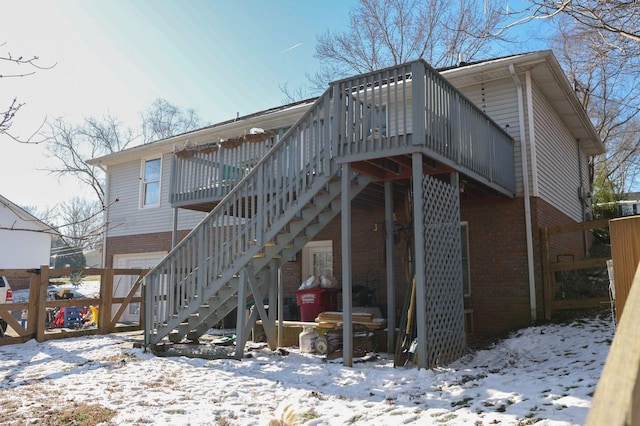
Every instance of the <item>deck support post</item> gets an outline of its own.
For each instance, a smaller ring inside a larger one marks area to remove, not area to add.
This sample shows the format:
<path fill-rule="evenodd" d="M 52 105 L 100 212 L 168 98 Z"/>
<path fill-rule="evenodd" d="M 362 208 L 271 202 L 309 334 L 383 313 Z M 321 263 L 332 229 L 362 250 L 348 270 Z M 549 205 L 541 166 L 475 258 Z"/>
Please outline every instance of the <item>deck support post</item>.
<path fill-rule="evenodd" d="M 247 293 L 247 272 L 245 267 L 240 270 L 238 285 L 237 308 L 236 335 L 236 343 L 235 358 L 239 360 L 243 358 L 244 352 L 244 344 L 246 341 L 244 334 L 245 334 L 245 309 L 241 308 L 246 305 Z"/>
<path fill-rule="evenodd" d="M 177 238 L 178 216 L 179 214 L 177 206 L 173 208 L 172 225 L 171 245 L 171 249 L 175 248 L 177 244 Z"/>
<path fill-rule="evenodd" d="M 427 344 L 426 321 L 426 312 L 425 308 L 426 300 L 426 272 L 424 238 L 424 211 L 423 202 L 424 198 L 423 183 L 422 153 L 412 153 L 412 179 L 413 201 L 413 214 L 414 244 L 415 248 L 414 257 L 416 288 L 416 299 L 415 303 L 416 309 L 417 337 L 417 347 L 418 367 L 427 369 Z"/>
<path fill-rule="evenodd" d="M 279 263 L 278 259 L 274 259 L 269 262 L 268 281 L 268 293 L 267 293 L 269 312 L 268 310 L 269 323 L 275 324 L 277 319 L 281 318 L 282 311 L 280 309 L 280 299 L 278 296 L 278 289 Z M 277 345 L 277 340 L 274 338 L 274 344 Z"/>
<path fill-rule="evenodd" d="M 351 244 L 351 199 L 350 195 L 351 177 L 351 166 L 349 162 L 342 165 L 341 188 L 341 221 L 342 249 L 342 286 L 343 308 L 343 364 L 351 368 L 353 364 L 353 339 L 352 316 L 352 270 L 351 265 L 352 261 Z"/>
<path fill-rule="evenodd" d="M 283 341 L 284 325 L 283 323 L 284 319 L 284 284 L 282 278 L 282 265 L 278 263 L 278 267 L 276 272 L 277 288 L 277 297 L 278 303 L 277 307 L 278 311 L 277 338 L 277 343 L 278 347 L 284 347 Z M 271 300 L 270 303 L 271 306 Z"/>
<path fill-rule="evenodd" d="M 384 182 L 385 212 L 385 227 L 386 275 L 387 297 L 387 353 L 394 353 L 395 341 L 395 285 L 394 276 L 393 251 L 394 226 L 393 207 L 393 183 L 389 181 Z"/>

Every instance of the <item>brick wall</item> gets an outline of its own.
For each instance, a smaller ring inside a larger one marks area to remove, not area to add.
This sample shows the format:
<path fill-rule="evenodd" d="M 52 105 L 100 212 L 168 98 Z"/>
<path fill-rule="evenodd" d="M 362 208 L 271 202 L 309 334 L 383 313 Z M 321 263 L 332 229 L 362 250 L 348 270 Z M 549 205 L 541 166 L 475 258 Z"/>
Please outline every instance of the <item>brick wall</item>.
<path fill-rule="evenodd" d="M 116 254 L 128 254 L 143 253 L 161 251 L 169 251 L 171 248 L 171 242 L 172 232 L 163 232 L 161 233 L 152 233 L 127 236 L 111 237 L 107 238 L 106 255 L 106 267 L 113 267 L 113 256 Z M 178 231 L 178 242 L 187 235 L 188 231 Z"/>
<path fill-rule="evenodd" d="M 505 197 L 483 194 L 463 194 L 461 201 L 461 219 L 468 222 L 471 295 L 465 303 L 474 310 L 475 332 L 479 334 L 494 334 L 530 324 L 529 292 L 523 198 L 509 199 Z"/>
<path fill-rule="evenodd" d="M 523 198 L 511 199 L 495 195 L 466 192 L 461 197 L 461 218 L 469 223 L 471 295 L 464 303 L 474 310 L 475 331 L 479 334 L 491 335 L 529 325 L 531 321 L 530 312 L 527 255 Z M 367 278 L 377 278 L 376 295 L 377 303 L 385 313 L 386 307 L 386 270 L 384 232 L 384 206 L 376 205 L 366 207 L 354 202 L 352 213 L 352 227 L 353 285 L 367 285 Z M 542 200 L 532 199 L 535 274 L 538 320 L 543 318 L 542 272 L 541 266 L 539 226 L 550 226 L 571 223 L 570 219 Z M 404 213 L 404 206 L 395 206 L 397 232 L 394 248 L 396 313 L 398 317 L 409 289 L 410 277 L 406 270 L 406 239 L 413 230 Z M 133 236 L 108 238 L 107 247 L 107 265 L 112 266 L 113 255 L 119 253 L 140 253 L 170 249 L 171 232 Z M 334 273 L 338 282 L 342 282 L 341 218 L 339 214 L 313 240 L 333 240 Z M 304 278 L 301 274 L 301 253 L 294 260 L 283 262 L 283 278 L 285 289 L 285 297 L 295 304 L 295 292 Z"/>
<path fill-rule="evenodd" d="M 551 261 L 560 261 L 572 258 L 577 260 L 584 257 L 585 247 L 584 234 L 581 232 L 565 233 L 552 235 L 549 239 L 549 249 Z M 542 200 L 537 200 L 537 215 L 535 219 L 539 228 L 572 224 L 574 221 L 547 203 Z M 592 238 L 588 238 L 588 244 Z"/>
<path fill-rule="evenodd" d="M 378 280 L 378 285 L 376 289 L 376 296 L 378 304 L 386 302 L 386 277 L 384 231 L 384 209 L 381 205 L 365 208 L 354 204 L 352 208 L 352 256 L 353 260 L 352 273 L 352 280 L 354 285 L 366 286 L 368 277 L 371 282 L 375 276 Z M 340 285 L 342 281 L 341 215 L 338 215 L 315 237 L 313 241 L 333 240 L 333 263 L 334 275 Z M 283 277 L 285 292 L 285 296 L 295 297 L 295 292 L 306 277 L 302 277 L 302 256 L 299 252 L 295 261 L 286 262 L 283 266 Z"/>
<path fill-rule="evenodd" d="M 474 310 L 475 331 L 482 335 L 491 335 L 530 325 L 531 321 L 528 266 L 524 212 L 524 202 L 522 198 L 509 199 L 495 196 L 478 194 L 472 195 L 463 194 L 461 201 L 462 220 L 469 222 L 471 281 L 471 296 L 464 302 Z M 544 307 L 540 237 L 540 227 L 561 225 L 573 223 L 571 219 L 543 200 L 536 198 L 531 198 L 534 273 L 536 286 L 536 320 L 543 320 Z M 564 250 L 581 250 L 581 240 L 574 237 L 570 241 L 566 239 L 558 247 L 562 246 Z"/>

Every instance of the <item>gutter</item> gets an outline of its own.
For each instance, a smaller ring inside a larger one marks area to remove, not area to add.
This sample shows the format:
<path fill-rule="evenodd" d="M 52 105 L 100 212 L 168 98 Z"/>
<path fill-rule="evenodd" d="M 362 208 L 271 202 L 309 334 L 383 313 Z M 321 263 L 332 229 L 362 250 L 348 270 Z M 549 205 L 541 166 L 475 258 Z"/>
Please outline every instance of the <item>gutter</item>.
<path fill-rule="evenodd" d="M 529 284 L 531 320 L 534 323 L 537 319 L 537 311 L 533 247 L 531 212 L 529 184 L 529 177 L 527 157 L 527 150 L 525 126 L 525 120 L 524 101 L 522 85 L 519 78 L 516 74 L 514 64 L 509 64 L 509 71 L 514 81 L 517 91 L 519 122 L 519 128 L 521 147 L 521 157 L 523 181 L 523 189 L 525 216 L 526 242 L 527 246 L 528 278 Z"/>

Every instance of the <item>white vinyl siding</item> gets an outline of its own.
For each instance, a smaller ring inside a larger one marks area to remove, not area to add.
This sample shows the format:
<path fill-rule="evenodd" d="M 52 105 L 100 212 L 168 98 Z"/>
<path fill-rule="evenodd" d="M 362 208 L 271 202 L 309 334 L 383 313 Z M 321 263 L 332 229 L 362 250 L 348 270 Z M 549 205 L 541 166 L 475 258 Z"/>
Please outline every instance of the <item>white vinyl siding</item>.
<path fill-rule="evenodd" d="M 133 161 L 110 167 L 108 176 L 109 200 L 112 204 L 109 208 L 107 218 L 109 225 L 107 233 L 107 237 L 154 233 L 159 232 L 171 232 L 173 228 L 173 210 L 168 201 L 170 158 L 170 154 L 164 154 L 162 160 L 162 166 L 160 188 L 160 207 L 152 209 L 139 209 L 140 195 L 140 160 Z M 180 209 L 178 216 L 178 230 L 192 229 L 206 215 L 203 213 Z M 118 202 L 113 203 L 116 198 Z"/>
<path fill-rule="evenodd" d="M 533 90 L 534 130 L 535 130 L 538 178 L 539 197 L 547 202 L 574 220 L 579 222 L 583 220 L 582 206 L 578 196 L 581 184 L 588 182 L 587 158 L 582 152 L 578 155 L 578 144 L 560 118 L 534 84 Z M 582 165 L 582 178 L 580 168 L 580 161 Z"/>
<path fill-rule="evenodd" d="M 519 114 L 517 98 L 517 92 L 512 78 L 508 78 L 457 88 L 470 100 L 513 138 L 515 142 L 514 151 L 514 155 L 516 182 L 516 195 L 521 197 L 523 193 L 522 176 L 522 168 L 520 148 L 520 135 Z"/>
<path fill-rule="evenodd" d="M 407 107 L 405 111 L 403 103 L 394 102 L 384 106 L 386 121 L 386 132 L 389 137 L 405 134 L 405 125 L 407 134 L 412 132 L 412 117 L 411 102 L 407 100 Z"/>
<path fill-rule="evenodd" d="M 25 212 L 19 207 L 0 196 L 0 229 L 0 241 L 4 242 L 0 246 L 0 268 L 18 268 L 22 269 L 33 268 L 38 268 L 43 265 L 48 265 L 50 261 L 52 235 L 46 232 L 47 227 Z"/>

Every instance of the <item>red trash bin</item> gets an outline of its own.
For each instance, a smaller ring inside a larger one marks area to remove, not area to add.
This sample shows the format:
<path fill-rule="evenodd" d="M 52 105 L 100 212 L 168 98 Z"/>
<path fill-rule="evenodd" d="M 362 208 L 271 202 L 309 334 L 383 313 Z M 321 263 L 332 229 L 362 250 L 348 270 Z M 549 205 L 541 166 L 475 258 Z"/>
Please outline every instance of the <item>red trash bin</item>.
<path fill-rule="evenodd" d="M 312 289 L 298 290 L 295 293 L 300 312 L 301 321 L 306 322 L 313 322 L 320 313 L 328 311 L 335 311 L 337 308 L 337 302 L 335 297 L 336 293 L 336 289 L 318 288 L 310 288 Z"/>

